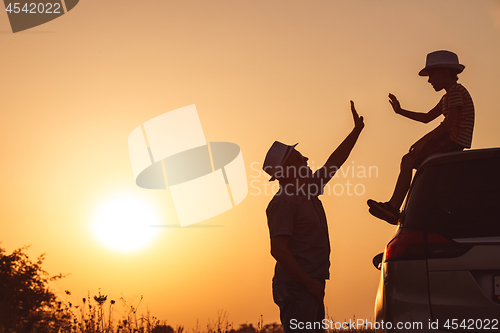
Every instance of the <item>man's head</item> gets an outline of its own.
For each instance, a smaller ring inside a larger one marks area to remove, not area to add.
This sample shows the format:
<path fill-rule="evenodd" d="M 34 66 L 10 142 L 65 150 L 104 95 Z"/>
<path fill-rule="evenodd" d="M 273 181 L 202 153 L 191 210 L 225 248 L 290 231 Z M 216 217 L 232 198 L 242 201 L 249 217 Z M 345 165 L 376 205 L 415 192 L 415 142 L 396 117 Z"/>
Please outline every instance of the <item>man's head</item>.
<path fill-rule="evenodd" d="M 275 141 L 267 153 L 263 166 L 263 170 L 271 176 L 270 182 L 276 179 L 281 180 L 286 180 L 302 178 L 307 178 L 310 174 L 310 170 L 307 164 L 308 158 L 303 156 L 300 152 L 295 149 L 296 144 L 292 146 L 283 144 L 282 142 Z"/>
<path fill-rule="evenodd" d="M 304 156 L 298 151 L 294 148 L 284 163 L 283 174 L 278 177 L 279 180 L 291 181 L 297 179 L 304 179 L 308 178 L 311 174 L 311 170 L 308 166 L 308 158 Z"/>

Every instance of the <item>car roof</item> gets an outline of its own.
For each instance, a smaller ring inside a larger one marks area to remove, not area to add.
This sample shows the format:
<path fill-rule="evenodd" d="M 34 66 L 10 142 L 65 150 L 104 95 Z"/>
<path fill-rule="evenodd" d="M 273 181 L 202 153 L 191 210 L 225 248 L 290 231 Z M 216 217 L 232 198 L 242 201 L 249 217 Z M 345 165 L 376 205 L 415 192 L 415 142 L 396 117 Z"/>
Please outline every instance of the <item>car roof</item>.
<path fill-rule="evenodd" d="M 493 158 L 496 157 L 500 157 L 500 147 L 496 147 L 494 148 L 474 149 L 456 152 L 435 154 L 432 155 L 427 158 L 418 169 L 421 170 L 428 166 L 440 164 L 444 164 L 454 162 L 472 160 Z"/>

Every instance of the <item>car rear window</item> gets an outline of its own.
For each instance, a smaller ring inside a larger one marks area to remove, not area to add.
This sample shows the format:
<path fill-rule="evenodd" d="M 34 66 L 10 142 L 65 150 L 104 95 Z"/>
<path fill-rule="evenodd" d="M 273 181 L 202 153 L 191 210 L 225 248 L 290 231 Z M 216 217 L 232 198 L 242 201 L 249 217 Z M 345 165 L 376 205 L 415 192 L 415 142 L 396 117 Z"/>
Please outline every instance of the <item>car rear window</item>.
<path fill-rule="evenodd" d="M 407 204 L 404 219 L 402 223 L 402 227 L 422 227 L 450 238 L 469 237 L 483 237 L 500 236 L 500 157 L 484 159 L 453 162 L 426 167 L 416 180 Z"/>

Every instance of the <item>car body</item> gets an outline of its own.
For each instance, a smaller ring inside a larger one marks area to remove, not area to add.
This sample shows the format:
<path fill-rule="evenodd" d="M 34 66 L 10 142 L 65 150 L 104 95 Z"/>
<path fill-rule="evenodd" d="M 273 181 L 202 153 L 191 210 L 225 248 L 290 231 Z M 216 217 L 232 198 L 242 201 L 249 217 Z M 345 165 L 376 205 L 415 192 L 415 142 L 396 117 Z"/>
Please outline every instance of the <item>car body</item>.
<path fill-rule="evenodd" d="M 377 332 L 441 332 L 458 331 L 489 332 L 500 331 L 500 147 L 432 155 L 418 169 L 411 187 L 394 237 L 388 244 L 382 256 L 374 258 L 374 263 L 382 271 L 376 298 L 375 311 Z"/>

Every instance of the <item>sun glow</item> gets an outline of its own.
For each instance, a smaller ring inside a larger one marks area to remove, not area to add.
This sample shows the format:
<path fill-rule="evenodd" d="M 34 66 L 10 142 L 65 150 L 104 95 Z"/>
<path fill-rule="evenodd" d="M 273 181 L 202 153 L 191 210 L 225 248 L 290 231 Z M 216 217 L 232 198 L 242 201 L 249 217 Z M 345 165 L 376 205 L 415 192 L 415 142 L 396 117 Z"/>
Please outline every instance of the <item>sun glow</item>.
<path fill-rule="evenodd" d="M 97 209 L 92 221 L 92 231 L 99 241 L 111 249 L 124 252 L 128 252 L 140 249 L 151 243 L 156 234 L 157 229 L 150 226 L 159 224 L 159 218 L 154 208 L 146 201 L 140 197 L 129 195 L 124 195 L 110 199 L 105 202 Z"/>

